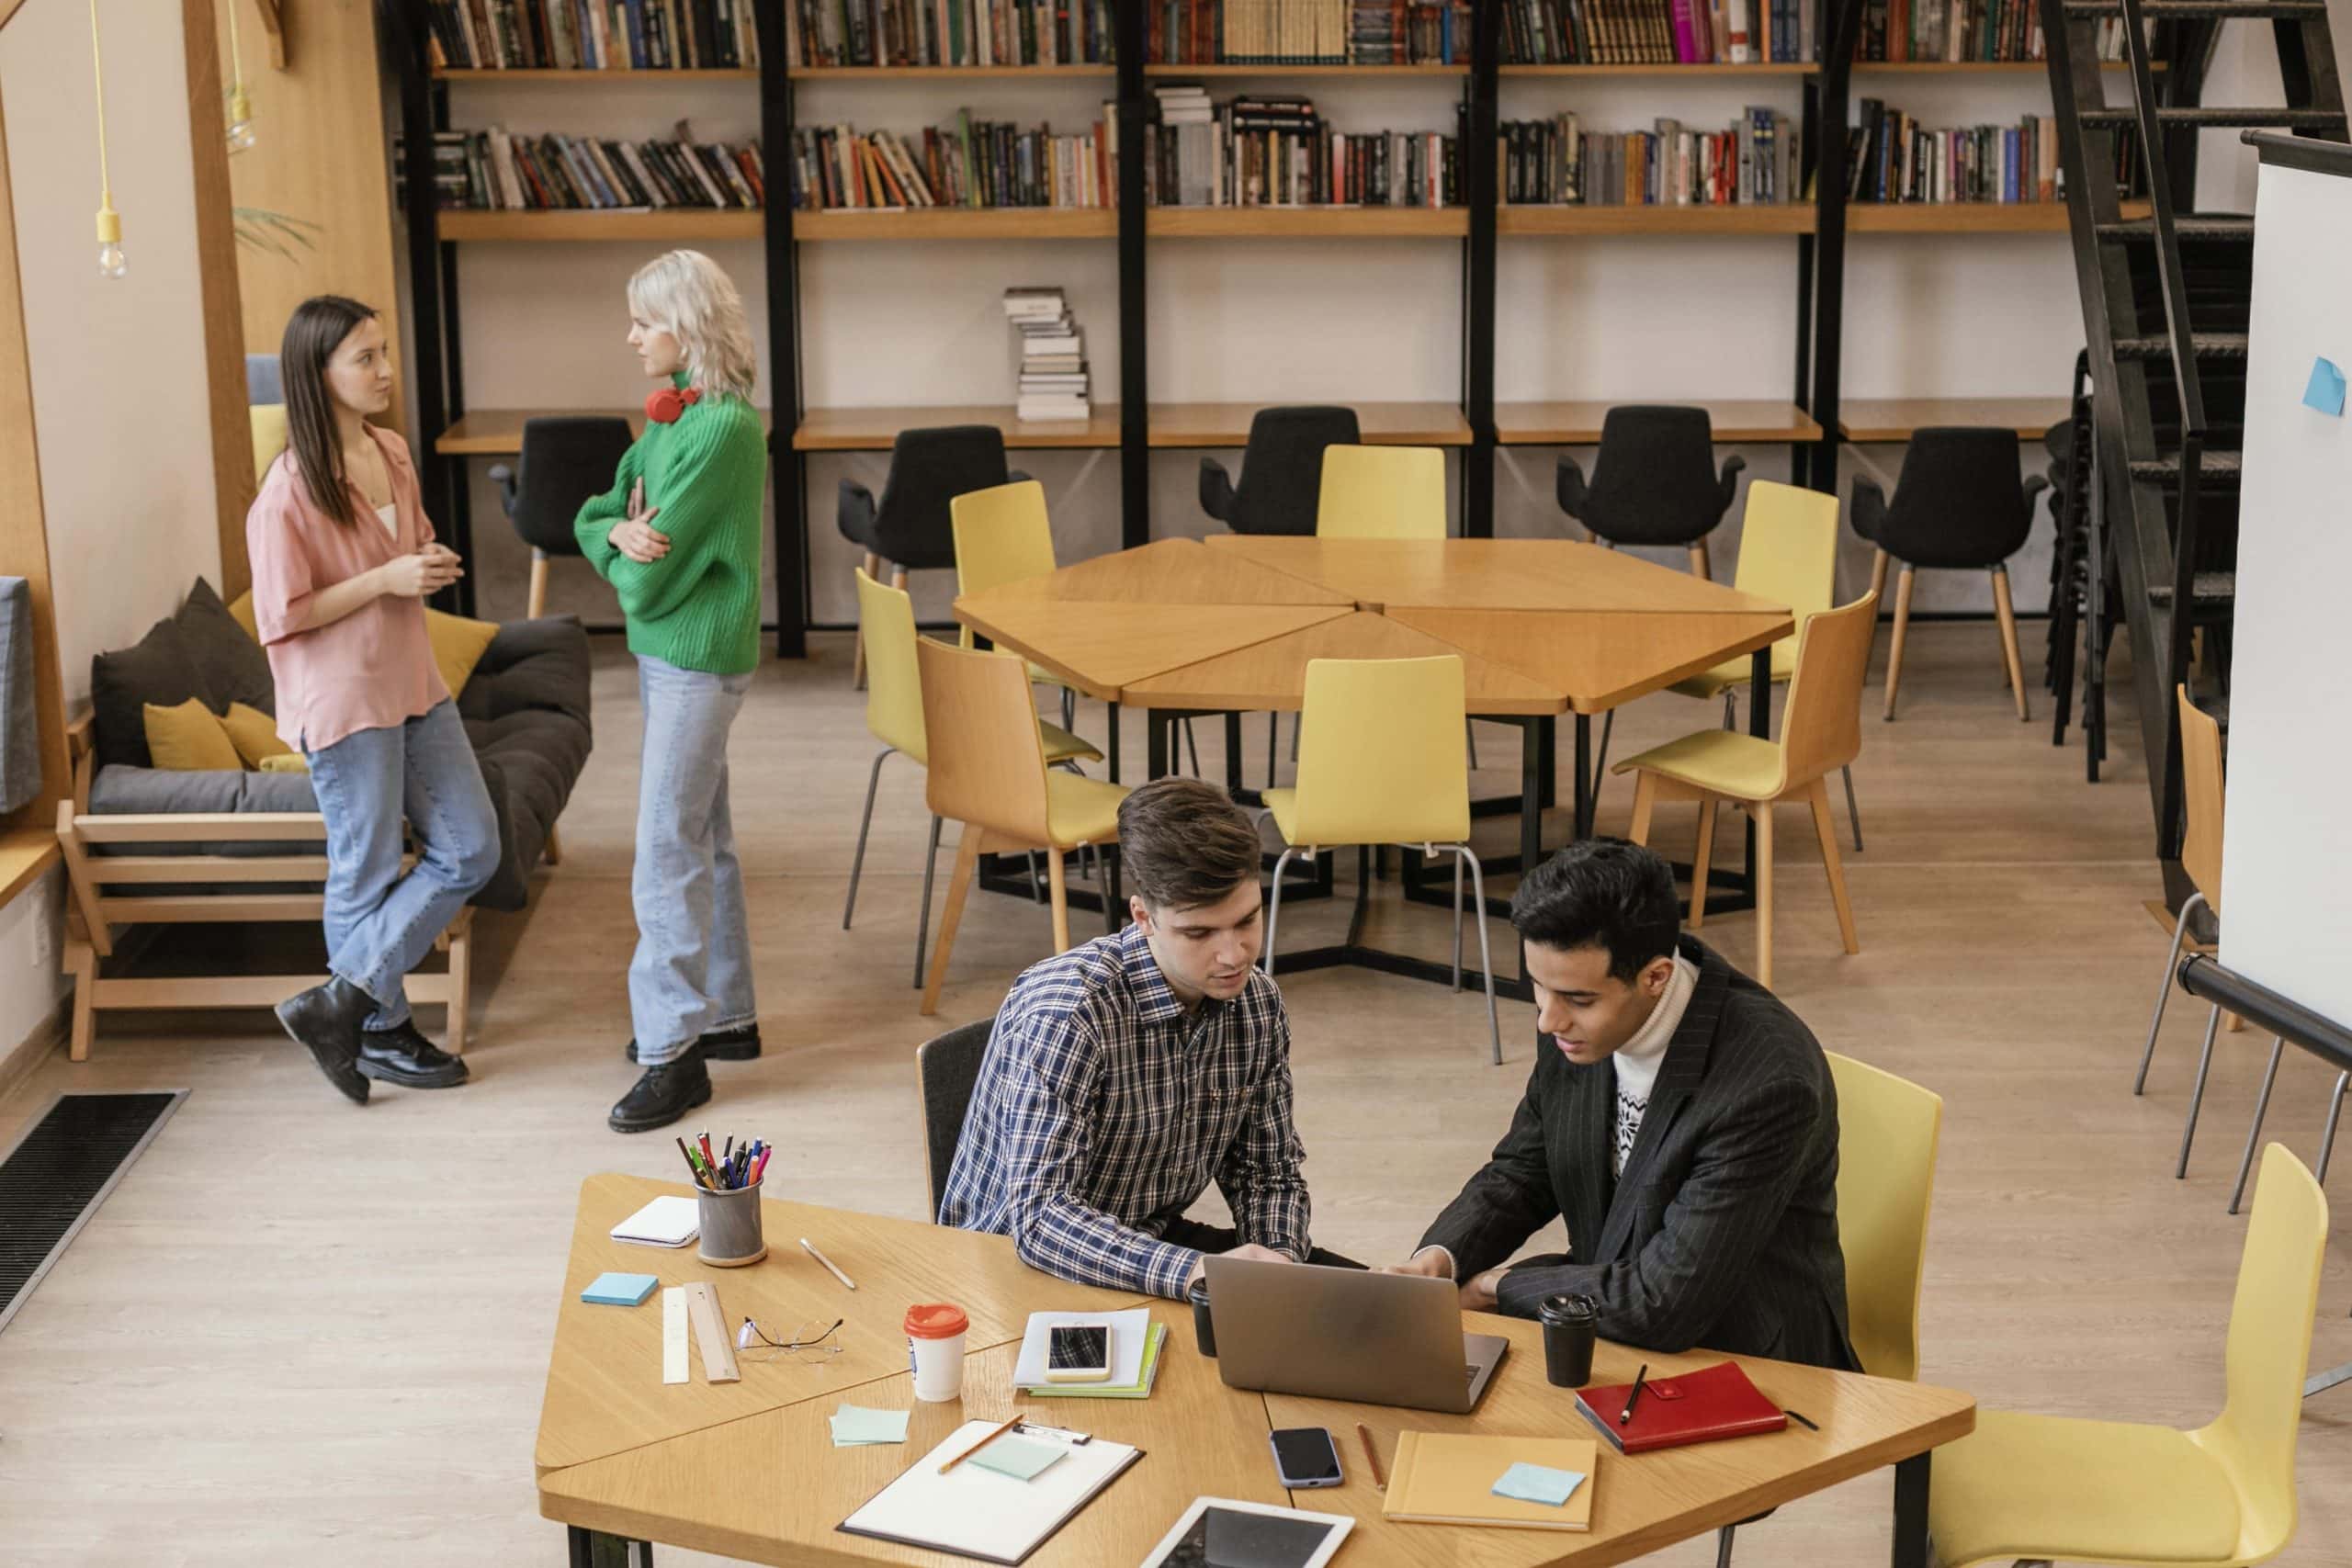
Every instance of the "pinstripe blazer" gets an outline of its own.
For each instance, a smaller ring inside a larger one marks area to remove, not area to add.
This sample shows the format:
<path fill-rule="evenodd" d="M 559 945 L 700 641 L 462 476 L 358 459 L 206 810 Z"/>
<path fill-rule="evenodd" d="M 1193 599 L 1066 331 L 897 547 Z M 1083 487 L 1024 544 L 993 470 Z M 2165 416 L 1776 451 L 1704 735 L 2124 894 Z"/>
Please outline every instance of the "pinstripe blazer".
<path fill-rule="evenodd" d="M 1422 1243 L 1448 1247 L 1461 1280 L 1500 1263 L 1555 1216 L 1565 1216 L 1571 1252 L 1526 1259 L 1505 1275 L 1498 1292 L 1499 1311 L 1532 1317 L 1543 1295 L 1569 1291 L 1595 1298 L 1604 1337 L 1671 1352 L 1697 1347 L 1859 1371 L 1848 1334 L 1845 1274 L 1835 1207 L 1839 1132 L 1834 1083 L 1819 1043 L 1782 1002 L 1688 934 L 1679 947 L 1701 969 L 1695 990 L 1666 1052 L 1623 1177 L 1611 1177 L 1616 1085 L 1613 1063 L 1577 1066 L 1548 1043 L 1540 1051 L 1523 1098 L 1492 1157 L 1430 1226 Z"/>

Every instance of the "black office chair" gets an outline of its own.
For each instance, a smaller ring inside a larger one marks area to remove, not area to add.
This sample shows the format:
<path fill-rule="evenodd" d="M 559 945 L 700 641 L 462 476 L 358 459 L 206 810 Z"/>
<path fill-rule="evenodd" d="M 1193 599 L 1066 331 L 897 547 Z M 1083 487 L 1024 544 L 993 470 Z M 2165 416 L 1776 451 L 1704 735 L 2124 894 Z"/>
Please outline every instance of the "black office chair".
<path fill-rule="evenodd" d="M 544 613 L 549 558 L 581 555 L 573 526 L 583 502 L 612 489 L 618 468 L 634 439 L 628 419 L 607 415 L 538 416 L 525 421 L 518 465 L 494 465 L 488 472 L 501 486 L 503 508 L 518 536 L 533 549 L 526 613 L 534 620 Z"/>
<path fill-rule="evenodd" d="M 1235 486 L 1221 463 L 1210 457 L 1201 459 L 1198 491 L 1204 511 L 1237 534 L 1308 536 L 1316 533 L 1323 450 L 1332 445 L 1360 445 L 1359 421 L 1353 409 L 1327 406 L 1262 408 L 1253 415 L 1238 488 Z"/>
<path fill-rule="evenodd" d="M 1573 457 L 1561 457 L 1556 474 L 1556 496 L 1561 509 L 1604 542 L 1618 546 L 1685 547 L 1697 575 L 1712 576 L 1705 539 L 1732 506 L 1744 458 L 1730 456 L 1716 472 L 1710 417 L 1704 409 L 1657 405 L 1622 405 L 1608 410 L 1590 485 Z"/>
<path fill-rule="evenodd" d="M 838 482 L 837 525 L 842 536 L 865 551 L 864 565 L 869 576 L 882 581 L 884 562 L 891 565 L 890 586 L 903 589 L 910 570 L 951 570 L 956 565 L 949 503 L 956 496 L 1023 479 L 1028 477 L 1007 467 L 1001 431 L 988 424 L 903 429 L 895 436 L 888 472 L 879 502 L 865 485 L 847 478 Z M 862 637 L 854 652 L 854 681 L 862 684 L 864 656 Z"/>
<path fill-rule="evenodd" d="M 985 1019 L 956 1028 L 916 1047 L 931 1218 L 935 1222 L 941 1209 L 965 1119 L 992 1030 L 993 1019 Z"/>
<path fill-rule="evenodd" d="M 1913 435 L 1891 503 L 1877 482 L 1864 476 L 1856 479 L 1851 513 L 1858 534 L 1877 547 L 1871 588 L 1882 593 L 1890 559 L 1901 565 L 1886 681 L 1884 718 L 1894 719 L 1915 573 L 1918 570 L 1984 570 L 1991 574 L 2006 670 L 2020 721 L 2030 718 L 2006 560 L 2026 542 L 2044 478 L 2020 479 L 2021 447 L 2011 429 L 1945 427 L 1918 429 Z"/>

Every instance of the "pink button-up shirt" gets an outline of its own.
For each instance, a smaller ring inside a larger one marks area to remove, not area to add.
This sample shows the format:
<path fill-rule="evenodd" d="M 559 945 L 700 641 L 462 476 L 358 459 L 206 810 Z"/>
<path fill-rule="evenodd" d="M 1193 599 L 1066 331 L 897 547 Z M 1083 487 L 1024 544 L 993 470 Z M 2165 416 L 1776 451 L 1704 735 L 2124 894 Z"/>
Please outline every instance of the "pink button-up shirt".
<path fill-rule="evenodd" d="M 288 449 L 272 464 L 247 518 L 247 545 L 257 632 L 269 656 L 276 689 L 277 732 L 287 743 L 310 752 L 323 749 L 358 730 L 392 726 L 423 715 L 449 695 L 432 657 L 422 600 L 385 594 L 334 623 L 306 631 L 298 629 L 312 594 L 422 547 L 436 536 L 423 510 L 420 486 L 408 448 L 400 435 L 369 425 L 387 464 L 396 508 L 397 536 L 387 532 L 356 485 L 350 491 L 355 524 L 339 525 L 318 507 Z"/>

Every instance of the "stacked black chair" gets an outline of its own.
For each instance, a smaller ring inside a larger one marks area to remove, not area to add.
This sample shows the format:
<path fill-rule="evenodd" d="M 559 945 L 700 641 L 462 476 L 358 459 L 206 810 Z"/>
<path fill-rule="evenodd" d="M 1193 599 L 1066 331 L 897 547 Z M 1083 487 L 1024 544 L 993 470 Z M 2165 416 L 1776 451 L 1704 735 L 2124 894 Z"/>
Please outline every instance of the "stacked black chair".
<path fill-rule="evenodd" d="M 1857 478 L 1851 513 L 1858 534 L 1877 547 L 1871 587 L 1882 594 L 1890 560 L 1901 566 L 1886 679 L 1885 718 L 1894 717 L 1911 598 L 1917 570 L 1978 570 L 1991 575 L 2006 669 L 2021 722 L 2030 717 L 2006 562 L 2028 539 L 2037 498 L 2048 482 L 2041 476 L 2020 480 L 2021 446 L 2014 429 L 1940 427 L 1914 432 L 1892 502 L 1872 479 Z"/>
<path fill-rule="evenodd" d="M 1001 431 L 989 424 L 904 429 L 895 437 L 888 471 L 879 502 L 865 485 L 846 478 L 839 482 L 836 523 L 842 536 L 865 551 L 865 569 L 876 581 L 883 581 L 883 563 L 889 563 L 891 586 L 904 588 L 909 571 L 953 570 L 956 563 L 949 502 L 956 496 L 1009 483 L 1026 477 L 1008 469 Z M 856 675 L 862 681 L 863 641 L 856 657 Z"/>
<path fill-rule="evenodd" d="M 2046 471 L 2052 492 L 2051 508 L 2054 528 L 2044 687 L 2053 694 L 2053 745 L 2063 745 L 2072 713 L 2072 690 L 2090 597 L 2090 502 L 2092 412 L 2087 386 L 2087 351 L 2077 355 L 2069 417 L 2046 431 L 2043 444 L 2051 461 Z"/>
<path fill-rule="evenodd" d="M 1199 474 L 1199 496 L 1204 512 L 1238 534 L 1309 536 L 1316 532 L 1324 448 L 1333 445 L 1360 445 L 1360 427 L 1355 411 L 1345 407 L 1299 406 L 1261 409 L 1253 416 L 1238 488 L 1217 459 L 1203 457 Z"/>
<path fill-rule="evenodd" d="M 606 414 L 533 417 L 525 422 L 518 465 L 493 465 L 489 475 L 500 484 L 503 508 L 518 536 L 533 549 L 526 615 L 536 620 L 544 611 L 549 558 L 580 555 L 573 525 L 583 503 L 613 488 L 620 463 L 634 440 L 628 421 Z"/>
<path fill-rule="evenodd" d="M 1658 405 L 1622 405 L 1608 411 L 1590 484 L 1573 457 L 1561 457 L 1556 476 L 1556 495 L 1561 509 L 1605 543 L 1614 546 L 1679 547 L 1689 549 L 1693 571 L 1702 576 L 1712 576 L 1705 537 L 1719 525 L 1734 502 L 1744 459 L 1734 455 L 1715 468 L 1711 422 L 1705 409 Z"/>
<path fill-rule="evenodd" d="M 985 1019 L 958 1027 L 916 1047 L 922 1100 L 927 1179 L 931 1202 L 930 1216 L 935 1223 L 944 1200 L 948 1179 L 960 1141 L 960 1134 L 991 1034 L 994 1020 Z"/>

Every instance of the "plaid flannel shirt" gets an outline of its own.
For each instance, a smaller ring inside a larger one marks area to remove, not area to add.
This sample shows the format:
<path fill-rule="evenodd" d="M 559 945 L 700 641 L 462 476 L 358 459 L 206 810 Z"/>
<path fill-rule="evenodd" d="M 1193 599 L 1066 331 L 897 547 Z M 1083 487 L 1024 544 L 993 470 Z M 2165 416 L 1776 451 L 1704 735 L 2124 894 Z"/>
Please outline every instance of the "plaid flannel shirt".
<path fill-rule="evenodd" d="M 1133 925 L 1030 968 L 1017 981 L 996 1018 L 938 1217 L 941 1224 L 1011 1235 L 1029 1266 L 1079 1282 L 1179 1298 L 1201 1254 L 1159 1238 L 1215 1179 L 1230 1206 L 1239 1237 L 1304 1261 L 1309 1251 L 1309 1199 L 1301 1170 L 1305 1152 L 1294 1128 L 1287 1020 L 1277 986 L 1259 971 L 1238 998 L 1204 1000 L 1190 1018 L 1160 973 L 1141 931 Z"/>

